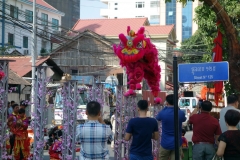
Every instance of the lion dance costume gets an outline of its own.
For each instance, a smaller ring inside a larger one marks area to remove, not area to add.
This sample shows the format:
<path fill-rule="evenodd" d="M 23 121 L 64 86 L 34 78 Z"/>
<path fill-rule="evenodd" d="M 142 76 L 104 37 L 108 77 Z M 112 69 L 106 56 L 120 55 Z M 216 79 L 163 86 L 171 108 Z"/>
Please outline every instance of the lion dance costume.
<path fill-rule="evenodd" d="M 129 90 L 125 93 L 125 97 L 136 93 L 133 91 L 137 89 L 141 89 L 140 81 L 141 82 L 143 78 L 147 81 L 147 82 L 151 90 L 154 97 L 157 97 L 160 90 L 160 74 L 161 70 L 159 65 L 158 62 L 158 52 L 154 44 L 151 43 L 150 39 L 145 37 L 144 33 L 146 28 L 142 27 L 141 27 L 137 33 L 136 33 L 128 27 L 127 30 L 127 35 L 126 37 L 123 33 L 119 35 L 120 43 L 119 45 L 115 45 L 113 46 L 115 54 L 119 57 L 120 61 L 120 65 L 123 67 L 126 67 L 126 72 L 128 76 L 129 81 L 128 82 L 129 86 Z M 156 101 L 159 101 L 159 97 L 158 100 Z"/>

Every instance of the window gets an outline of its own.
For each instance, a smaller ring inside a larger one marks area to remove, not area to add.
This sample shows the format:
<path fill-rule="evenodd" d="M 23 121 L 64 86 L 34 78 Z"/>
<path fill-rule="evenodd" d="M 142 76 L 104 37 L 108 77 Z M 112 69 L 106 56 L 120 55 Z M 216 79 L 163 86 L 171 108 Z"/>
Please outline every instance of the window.
<path fill-rule="evenodd" d="M 114 19 L 117 19 L 117 17 L 114 17 Z"/>
<path fill-rule="evenodd" d="M 18 7 L 16 7 L 12 5 L 10 5 L 10 15 L 13 19 L 14 18 L 18 19 Z"/>
<path fill-rule="evenodd" d="M 72 75 L 78 75 L 78 70 L 74 69 L 72 69 Z"/>
<path fill-rule="evenodd" d="M 192 107 L 195 108 L 196 108 L 197 104 L 196 105 L 196 100 L 194 99 L 192 99 Z"/>
<path fill-rule="evenodd" d="M 23 48 L 28 48 L 28 37 L 24 36 L 23 37 Z"/>
<path fill-rule="evenodd" d="M 44 13 L 41 14 L 42 24 L 44 25 L 48 25 L 48 15 Z"/>
<path fill-rule="evenodd" d="M 118 5 L 118 3 L 115 3 L 115 5 Z"/>
<path fill-rule="evenodd" d="M 42 49 L 45 49 L 46 51 L 47 46 L 47 42 L 44 40 L 42 40 Z"/>
<path fill-rule="evenodd" d="M 52 29 L 57 30 L 59 29 L 59 20 L 52 18 Z"/>
<path fill-rule="evenodd" d="M 115 8 L 115 10 L 118 10 L 118 8 Z"/>
<path fill-rule="evenodd" d="M 166 25 L 169 25 L 176 24 L 176 1 L 170 1 L 172 2 L 167 2 L 166 5 Z"/>
<path fill-rule="evenodd" d="M 33 22 L 33 12 L 29 10 L 24 11 L 26 12 L 25 17 L 25 21 L 31 23 Z"/>
<path fill-rule="evenodd" d="M 151 1 L 150 4 L 151 9 L 152 8 L 156 8 L 160 6 L 159 1 Z"/>
<path fill-rule="evenodd" d="M 13 46 L 14 44 L 14 35 L 10 33 L 8 33 L 8 44 Z"/>
<path fill-rule="evenodd" d="M 136 8 L 144 8 L 144 4 L 146 3 L 142 2 L 136 2 Z"/>
<path fill-rule="evenodd" d="M 159 24 L 160 22 L 160 15 L 151 15 L 150 18 L 150 24 Z"/>
<path fill-rule="evenodd" d="M 192 2 L 190 2 L 183 8 L 182 9 L 182 41 L 183 41 L 191 37 L 192 35 L 192 13 L 193 11 L 192 6 Z"/>

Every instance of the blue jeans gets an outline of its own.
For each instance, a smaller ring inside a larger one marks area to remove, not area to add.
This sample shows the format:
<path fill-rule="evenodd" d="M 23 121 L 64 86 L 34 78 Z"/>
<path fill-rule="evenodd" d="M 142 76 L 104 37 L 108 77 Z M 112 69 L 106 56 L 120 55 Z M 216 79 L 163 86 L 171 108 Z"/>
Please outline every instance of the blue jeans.
<path fill-rule="evenodd" d="M 153 160 L 153 156 L 152 155 L 150 156 L 143 156 L 145 157 L 142 156 L 130 154 L 129 158 L 130 156 L 130 160 Z"/>
<path fill-rule="evenodd" d="M 193 147 L 193 160 L 212 160 L 212 159 L 214 156 L 216 152 L 216 151 L 213 144 L 194 144 Z"/>

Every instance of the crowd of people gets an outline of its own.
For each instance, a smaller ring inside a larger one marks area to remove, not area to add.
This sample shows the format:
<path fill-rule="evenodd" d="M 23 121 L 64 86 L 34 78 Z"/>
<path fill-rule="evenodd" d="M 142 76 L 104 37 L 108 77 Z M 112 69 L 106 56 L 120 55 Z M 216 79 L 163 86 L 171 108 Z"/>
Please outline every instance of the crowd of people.
<path fill-rule="evenodd" d="M 20 104 L 20 105 L 16 103 L 13 101 L 9 102 L 8 103 L 8 112 L 7 110 L 8 117 L 7 124 L 10 134 L 9 141 L 7 141 L 8 147 L 7 146 L 8 151 L 8 155 L 12 155 L 13 154 L 14 159 L 17 160 L 27 160 L 30 155 L 30 140 L 28 136 L 28 132 L 27 130 L 30 123 L 30 121 L 29 117 L 27 117 L 25 113 L 26 112 L 25 110 L 28 105 L 25 101 L 21 101 Z"/>
<path fill-rule="evenodd" d="M 240 111 L 237 109 L 239 104 L 237 95 L 231 95 L 227 97 L 228 106 L 222 109 L 220 113 L 220 121 L 210 115 L 213 106 L 210 101 L 203 101 L 197 106 L 189 116 L 189 123 L 193 125 L 193 133 L 192 140 L 193 146 L 192 155 L 193 160 L 211 160 L 215 157 L 222 157 L 226 160 L 236 160 L 240 159 L 240 146 L 239 142 L 240 138 Z M 140 100 L 137 104 L 138 116 L 129 120 L 124 137 L 125 142 L 132 140 L 129 158 L 131 160 L 152 160 L 157 157 L 153 157 L 152 144 L 152 140 L 160 141 L 159 155 L 158 155 L 161 160 L 175 160 L 174 113 L 174 94 L 166 95 L 166 100 L 164 108 L 153 118 L 147 116 L 148 108 L 148 102 L 145 100 Z M 111 122 L 105 121 L 102 118 L 100 103 L 92 101 L 87 104 L 86 114 L 88 115 L 88 120 L 86 123 L 78 125 L 76 129 L 76 141 L 81 144 L 79 160 L 105 160 L 109 159 L 109 152 L 107 144 L 114 140 L 115 124 L 115 113 L 111 118 Z M 30 140 L 28 136 L 27 128 L 30 123 L 30 119 L 26 116 L 25 111 L 27 105 L 23 100 L 19 105 L 12 101 L 10 101 L 8 109 L 8 120 L 7 124 L 9 128 L 10 134 L 8 153 L 9 155 L 13 155 L 15 160 L 26 160 L 30 155 Z M 185 137 L 186 131 L 182 129 L 182 123 L 186 121 L 185 113 L 180 109 L 178 110 L 179 122 L 179 157 L 184 158 L 184 155 L 182 149 L 188 147 L 188 143 Z M 160 138 L 159 136 L 159 127 L 157 121 L 161 121 L 162 127 L 162 133 Z M 114 148 L 114 143 L 111 143 L 111 147 Z M 106 125 L 106 123 L 112 124 L 114 125 Z"/>
<path fill-rule="evenodd" d="M 207 160 L 211 160 L 215 157 L 222 157 L 226 160 L 236 160 L 240 159 L 240 146 L 238 142 L 240 135 L 239 127 L 240 115 L 238 108 L 237 110 L 239 104 L 237 95 L 229 95 L 227 99 L 228 106 L 220 110 L 220 120 L 217 119 L 211 116 L 210 113 L 212 109 L 212 103 L 209 101 L 203 101 L 199 107 L 195 108 L 191 114 L 189 119 L 189 123 L 193 124 L 193 134 L 192 138 L 193 146 L 193 160 L 201 160 L 205 159 Z"/>
<path fill-rule="evenodd" d="M 240 117 L 240 111 L 237 109 L 239 104 L 237 95 L 231 95 L 227 97 L 228 106 L 222 109 L 220 113 L 220 120 L 217 119 L 210 115 L 213 106 L 210 101 L 203 101 L 196 107 L 190 115 L 189 123 L 193 125 L 193 132 L 192 141 L 193 145 L 192 156 L 192 160 L 211 160 L 217 157 L 222 157 L 226 160 L 240 160 L 240 146 L 239 142 L 240 138 L 240 129 L 239 125 Z M 175 160 L 175 156 L 174 117 L 174 95 L 171 94 L 166 97 L 165 107 L 159 112 L 155 118 L 151 118 L 147 116 L 148 107 L 148 103 L 145 99 L 138 102 L 138 117 L 132 118 L 128 123 L 124 139 L 126 141 L 132 140 L 129 158 L 131 160 L 152 160 L 157 157 L 153 157 L 152 144 L 152 140 L 160 140 L 159 159 L 162 160 Z M 93 101 L 87 104 L 87 109 L 86 113 L 88 116 L 88 121 L 85 123 L 77 126 L 77 132 L 76 139 L 81 145 L 79 160 L 105 160 L 109 159 L 109 151 L 107 147 L 107 141 L 112 141 L 114 138 L 114 132 L 112 132 L 110 126 L 106 125 L 102 119 L 101 114 L 101 108 L 99 103 Z M 182 127 L 182 123 L 186 121 L 185 113 L 179 109 L 178 113 L 179 115 L 179 156 L 181 159 L 185 157 L 181 148 L 188 148 L 188 142 L 184 136 L 187 132 Z M 157 121 L 161 121 L 162 125 L 162 134 L 160 139 L 159 135 L 159 130 Z M 111 122 L 115 124 L 115 117 L 114 114 L 111 118 Z M 111 146 L 113 148 L 113 142 Z"/>

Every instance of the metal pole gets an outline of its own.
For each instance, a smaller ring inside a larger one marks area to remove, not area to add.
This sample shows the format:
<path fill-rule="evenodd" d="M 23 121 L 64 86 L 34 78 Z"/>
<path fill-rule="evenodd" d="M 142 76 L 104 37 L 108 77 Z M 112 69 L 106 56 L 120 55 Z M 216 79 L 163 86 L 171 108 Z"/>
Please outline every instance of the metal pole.
<path fill-rule="evenodd" d="M 178 73 L 177 58 L 175 55 L 173 58 L 173 77 L 174 93 L 174 122 L 175 126 L 174 124 L 175 129 L 174 129 L 175 145 L 175 160 L 179 160 L 180 156 L 179 158 L 179 119 L 178 110 L 179 112 L 178 103 Z"/>
<path fill-rule="evenodd" d="M 4 50 L 5 38 L 5 0 L 3 0 L 2 3 L 2 51 L 3 53 L 1 54 L 4 54 Z"/>
<path fill-rule="evenodd" d="M 32 81 L 31 96 L 32 96 L 31 99 L 31 112 L 34 112 L 34 109 L 35 105 L 34 107 L 35 91 L 34 87 L 35 85 L 35 72 L 36 72 L 35 68 L 35 64 L 36 56 L 35 58 L 36 52 L 36 0 L 33 0 L 33 17 L 32 32 L 32 54 L 31 52 L 32 58 Z"/>

